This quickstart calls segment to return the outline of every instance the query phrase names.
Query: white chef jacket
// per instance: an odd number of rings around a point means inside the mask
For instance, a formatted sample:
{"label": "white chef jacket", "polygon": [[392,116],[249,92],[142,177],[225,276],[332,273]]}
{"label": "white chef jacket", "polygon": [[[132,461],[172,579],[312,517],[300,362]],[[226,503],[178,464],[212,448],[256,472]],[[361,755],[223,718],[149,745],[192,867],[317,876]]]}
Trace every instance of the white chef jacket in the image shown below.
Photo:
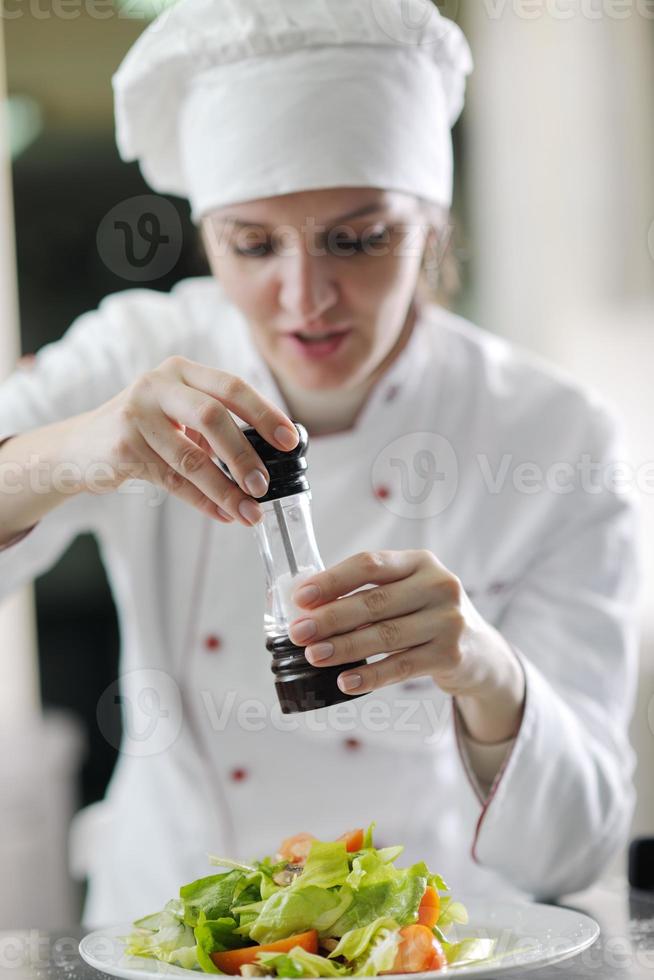
{"label": "white chef jacket", "polygon": [[[406,860],[426,859],[462,897],[478,891],[549,896],[579,889],[592,881],[626,837],[633,806],[633,758],[626,733],[635,687],[637,568],[633,503],[623,494],[563,485],[560,465],[574,466],[582,457],[604,465],[618,454],[613,417],[595,397],[549,366],[435,305],[424,305],[407,346],[375,385],[352,430],[311,438],[308,459],[316,536],[326,568],[362,550],[427,548],[460,579],[480,613],[498,628],[519,656],[527,678],[526,706],[519,732],[488,794],[479,783],[448,699],[429,678],[409,681],[329,709],[284,717],[279,712],[263,634],[265,581],[254,529],[219,524],[145,482],[132,480],[114,494],[75,496],[44,518],[29,534],[0,551],[0,599],[53,564],[78,532],[96,534],[118,609],[122,642],[119,686],[105,695],[122,699],[125,735],[107,795],[109,818],[95,854],[84,918],[89,927],[128,919],[159,909],[186,882],[208,873],[207,852],[246,859],[272,852],[283,837],[304,829],[326,839],[376,819],[379,844],[406,843]],[[283,395],[250,338],[248,323],[211,277],[185,280],[167,294],[138,288],[113,295],[77,320],[62,339],[41,349],[29,370],[19,369],[0,387],[0,438],[89,410],[176,353],[240,376],[286,411]],[[434,458],[437,496],[423,490]],[[534,491],[534,466],[548,478]]]}

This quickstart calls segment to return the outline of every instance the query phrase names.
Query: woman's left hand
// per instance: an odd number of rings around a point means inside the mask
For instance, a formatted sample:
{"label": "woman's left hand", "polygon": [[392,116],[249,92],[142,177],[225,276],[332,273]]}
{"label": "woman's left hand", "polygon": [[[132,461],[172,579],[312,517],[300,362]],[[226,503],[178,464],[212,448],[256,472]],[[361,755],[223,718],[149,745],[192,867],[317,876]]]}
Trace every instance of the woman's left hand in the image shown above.
{"label": "woman's left hand", "polygon": [[[359,553],[328,569],[311,576],[293,593],[293,602],[308,613],[292,622],[289,632],[292,642],[306,647],[307,660],[316,667],[344,665],[384,653],[386,658],[339,675],[338,684],[345,693],[359,694],[416,677],[430,676],[443,691],[455,696],[470,735],[481,742],[498,742],[515,735],[521,716],[525,692],[524,673],[514,652],[498,631],[483,619],[472,604],[458,579],[428,550],[380,551]],[[311,585],[318,589],[313,598],[306,591]],[[373,583],[376,587],[347,594]]]}

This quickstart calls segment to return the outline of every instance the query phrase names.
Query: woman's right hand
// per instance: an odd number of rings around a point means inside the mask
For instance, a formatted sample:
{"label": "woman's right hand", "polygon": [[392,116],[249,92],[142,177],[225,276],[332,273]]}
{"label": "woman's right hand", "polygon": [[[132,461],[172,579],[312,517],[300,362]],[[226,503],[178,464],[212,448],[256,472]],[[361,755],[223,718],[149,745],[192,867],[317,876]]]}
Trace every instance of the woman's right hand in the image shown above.
{"label": "woman's right hand", "polygon": [[[102,472],[102,492],[116,489],[128,479],[147,480],[226,524],[236,519],[248,527],[260,520],[263,511],[252,498],[266,494],[269,478],[265,465],[240,430],[230,411],[254,427],[267,442],[289,452],[299,442],[296,428],[284,413],[239,377],[175,355],[141,376],[108,402],[76,418],[66,450],[78,466],[91,472],[93,463],[108,464],[108,475]],[[229,479],[211,458],[212,454],[227,464],[235,482]],[[83,488],[90,492],[99,492],[97,480],[90,480]]]}

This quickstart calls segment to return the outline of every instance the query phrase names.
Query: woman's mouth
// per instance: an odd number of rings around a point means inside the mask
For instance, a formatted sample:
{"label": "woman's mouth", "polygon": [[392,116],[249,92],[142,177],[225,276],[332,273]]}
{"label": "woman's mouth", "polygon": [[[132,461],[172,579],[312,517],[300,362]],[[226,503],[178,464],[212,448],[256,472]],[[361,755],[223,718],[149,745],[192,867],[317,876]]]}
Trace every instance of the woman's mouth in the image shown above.
{"label": "woman's mouth", "polygon": [[316,334],[310,334],[299,331],[286,335],[286,339],[291,345],[293,350],[304,358],[312,360],[323,358],[334,354],[342,348],[351,333],[350,329]]}

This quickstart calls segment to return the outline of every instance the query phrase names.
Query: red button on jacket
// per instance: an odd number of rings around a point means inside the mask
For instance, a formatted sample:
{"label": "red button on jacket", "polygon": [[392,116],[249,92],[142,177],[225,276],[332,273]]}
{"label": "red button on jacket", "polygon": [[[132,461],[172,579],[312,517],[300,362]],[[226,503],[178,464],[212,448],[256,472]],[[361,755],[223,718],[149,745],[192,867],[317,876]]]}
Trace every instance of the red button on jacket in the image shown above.
{"label": "red button on jacket", "polygon": [[215,651],[219,649],[222,645],[221,639],[217,635],[211,634],[206,637],[204,641],[204,645],[207,650],[211,651]]}

